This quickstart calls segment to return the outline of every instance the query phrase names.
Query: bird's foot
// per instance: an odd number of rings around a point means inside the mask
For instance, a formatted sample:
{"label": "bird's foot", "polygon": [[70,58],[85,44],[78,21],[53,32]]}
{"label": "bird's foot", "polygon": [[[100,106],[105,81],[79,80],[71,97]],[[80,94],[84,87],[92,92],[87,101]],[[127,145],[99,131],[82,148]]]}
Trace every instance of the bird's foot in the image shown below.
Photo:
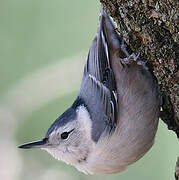
{"label": "bird's foot", "polygon": [[[136,61],[136,63],[138,58],[140,54],[139,52],[137,56],[135,53],[132,53],[132,54],[125,58],[121,58],[121,62],[124,64],[130,64],[134,61]],[[139,60],[139,62],[140,62],[140,61]],[[141,65],[141,64],[140,63],[140,65]]]}

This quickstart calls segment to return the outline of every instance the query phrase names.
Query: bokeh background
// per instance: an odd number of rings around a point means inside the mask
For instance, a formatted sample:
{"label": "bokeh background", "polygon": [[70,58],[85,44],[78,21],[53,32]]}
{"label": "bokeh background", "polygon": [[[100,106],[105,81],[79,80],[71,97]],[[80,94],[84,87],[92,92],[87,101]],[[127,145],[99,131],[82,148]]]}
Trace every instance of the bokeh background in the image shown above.
{"label": "bokeh background", "polygon": [[173,133],[168,131],[163,122],[160,122],[159,128],[154,146],[141,160],[131,166],[125,171],[120,174],[110,175],[85,175],[75,169],[75,168],[53,159],[49,154],[41,150],[22,150],[17,148],[18,145],[27,142],[40,139],[45,135],[46,131],[50,125],[65,109],[71,105],[77,94],[80,84],[83,68],[90,45],[97,29],[100,6],[99,2],[95,0],[80,0],[76,1],[58,0],[0,0],[0,179],[7,180],[29,180],[33,179],[44,180],[55,180],[59,179],[72,180],[94,180],[98,179],[109,180],[114,180],[118,179],[123,180],[152,180],[170,180],[174,179],[173,175],[176,158],[179,153],[179,147],[176,137]]}

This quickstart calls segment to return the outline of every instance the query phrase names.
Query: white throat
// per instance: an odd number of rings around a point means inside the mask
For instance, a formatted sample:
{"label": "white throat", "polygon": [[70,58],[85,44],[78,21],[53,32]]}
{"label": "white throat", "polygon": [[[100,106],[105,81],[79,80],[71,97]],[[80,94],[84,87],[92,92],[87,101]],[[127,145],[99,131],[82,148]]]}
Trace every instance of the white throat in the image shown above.
{"label": "white throat", "polygon": [[[53,157],[57,159],[65,162],[74,166],[79,170],[85,173],[89,173],[91,172],[87,171],[88,164],[88,159],[89,159],[94,148],[95,144],[91,138],[91,132],[92,122],[90,118],[90,116],[87,110],[84,106],[79,106],[76,111],[77,115],[76,120],[73,121],[66,124],[62,129],[66,129],[75,128],[74,133],[77,133],[71,135],[72,137],[69,143],[64,144],[62,143],[58,145],[53,147],[45,148],[46,151],[50,153]],[[53,135],[56,136],[57,132],[54,132]]]}

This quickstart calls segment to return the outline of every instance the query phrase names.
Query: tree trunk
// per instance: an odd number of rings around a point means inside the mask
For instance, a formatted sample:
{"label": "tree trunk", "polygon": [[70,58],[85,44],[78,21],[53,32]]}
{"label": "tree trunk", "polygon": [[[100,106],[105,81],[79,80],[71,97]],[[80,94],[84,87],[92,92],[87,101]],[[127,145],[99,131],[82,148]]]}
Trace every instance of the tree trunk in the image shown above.
{"label": "tree trunk", "polygon": [[109,15],[111,15],[117,23],[119,28],[119,31],[123,36],[127,43],[133,51],[137,54],[140,52],[140,58],[148,61],[149,67],[157,79],[159,84],[162,97],[163,100],[160,117],[167,125],[169,130],[173,130],[179,139],[179,67],[178,69],[179,63],[179,42],[178,44],[179,36],[178,34],[179,30],[179,21],[178,17],[179,11],[179,0],[100,0]]}

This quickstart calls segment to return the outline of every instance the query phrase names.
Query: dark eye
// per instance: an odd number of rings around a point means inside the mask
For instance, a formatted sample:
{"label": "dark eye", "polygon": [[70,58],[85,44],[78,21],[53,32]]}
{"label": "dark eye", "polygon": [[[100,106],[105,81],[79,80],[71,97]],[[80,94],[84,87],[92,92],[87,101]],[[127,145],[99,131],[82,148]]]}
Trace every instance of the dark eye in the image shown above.
{"label": "dark eye", "polygon": [[69,134],[68,132],[63,132],[61,135],[61,139],[67,139]]}
{"label": "dark eye", "polygon": [[61,139],[67,139],[69,135],[74,129],[70,130],[72,131],[67,132],[63,132],[61,135]]}

